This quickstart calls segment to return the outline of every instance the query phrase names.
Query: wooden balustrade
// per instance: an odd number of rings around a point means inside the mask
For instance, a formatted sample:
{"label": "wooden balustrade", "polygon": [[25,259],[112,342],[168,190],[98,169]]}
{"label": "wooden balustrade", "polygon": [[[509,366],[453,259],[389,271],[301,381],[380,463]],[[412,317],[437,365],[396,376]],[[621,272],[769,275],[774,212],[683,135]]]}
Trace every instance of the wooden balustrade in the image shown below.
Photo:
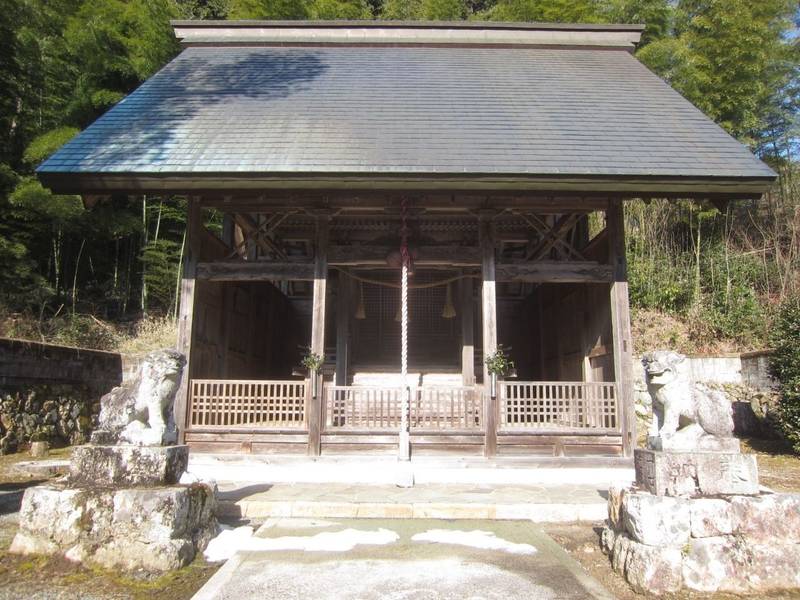
{"label": "wooden balustrade", "polygon": [[401,388],[392,388],[349,386],[325,385],[325,429],[340,430],[390,430],[395,431],[399,428],[401,419],[401,395],[406,392]]}
{"label": "wooden balustrade", "polygon": [[[500,382],[497,410],[498,432],[587,431],[619,432],[621,424],[617,400],[617,389],[615,383],[563,382]],[[305,430],[307,426],[306,406],[309,381],[273,381],[192,379],[187,425],[191,430],[226,429],[278,430],[289,429]],[[323,429],[329,431],[397,432],[400,426],[403,388],[362,386],[340,386],[326,383],[323,387]],[[480,386],[423,386],[411,388],[410,409],[411,431],[482,432],[484,427],[483,409],[484,393]]]}
{"label": "wooden balustrade", "polygon": [[[396,431],[400,426],[403,388],[393,388],[358,386],[344,386],[326,385],[326,428],[336,430],[385,430]],[[482,426],[482,402],[480,389],[472,387],[438,386],[411,387],[410,410],[410,425],[413,430],[480,430]]]}
{"label": "wooden balustrade", "polygon": [[223,427],[227,428],[302,429],[306,427],[305,409],[307,381],[290,380],[282,381],[232,380],[214,380],[192,379],[188,420],[188,427],[194,430]]}
{"label": "wooden balustrade", "polygon": [[453,430],[481,430],[483,423],[482,414],[483,410],[481,388],[470,387],[432,386],[419,388],[412,396],[410,425],[414,429]]}
{"label": "wooden balustrade", "polygon": [[564,430],[585,429],[619,430],[620,426],[616,384],[609,382],[501,382],[501,386],[498,410],[498,427],[500,431],[520,431],[545,429]]}

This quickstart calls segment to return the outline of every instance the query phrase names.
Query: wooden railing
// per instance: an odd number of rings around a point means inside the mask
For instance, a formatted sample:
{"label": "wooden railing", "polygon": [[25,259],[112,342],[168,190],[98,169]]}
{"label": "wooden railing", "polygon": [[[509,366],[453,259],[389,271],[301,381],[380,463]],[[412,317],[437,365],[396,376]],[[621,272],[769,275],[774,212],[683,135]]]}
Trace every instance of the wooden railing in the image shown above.
{"label": "wooden railing", "polygon": [[481,430],[483,425],[483,399],[480,387],[467,387],[432,386],[419,388],[412,396],[411,411],[411,427],[419,429],[448,430]]}
{"label": "wooden railing", "polygon": [[306,427],[305,411],[306,393],[308,382],[295,380],[278,381],[236,380],[214,380],[192,379],[188,416],[188,426],[193,429],[214,428],[245,428],[302,429]]}
{"label": "wooden railing", "polygon": [[[325,390],[325,427],[329,430],[388,430],[395,431],[400,427],[402,395],[407,392],[402,388],[396,388],[364,386],[344,386],[326,385]],[[482,426],[482,398],[479,387],[423,386],[411,389],[410,406],[410,428],[420,430],[480,430]]]}
{"label": "wooden railing", "polygon": [[[599,430],[618,433],[621,424],[615,383],[561,382],[515,382],[499,382],[497,404],[497,432],[560,432]],[[205,380],[194,378],[191,382],[187,427],[195,430],[214,429],[307,430],[308,381]],[[402,388],[363,386],[339,386],[327,384],[322,387],[322,430],[331,431],[398,432],[401,421]],[[483,387],[435,386],[411,387],[410,408],[411,431],[482,432],[484,427],[483,411],[486,400]]]}
{"label": "wooden railing", "polygon": [[498,403],[498,430],[503,431],[518,431],[548,429],[558,429],[562,430],[587,429],[619,430],[620,424],[615,383],[603,382],[501,382]]}
{"label": "wooden railing", "polygon": [[401,395],[405,391],[401,388],[392,388],[325,385],[325,428],[332,430],[396,430],[400,427],[401,415]]}

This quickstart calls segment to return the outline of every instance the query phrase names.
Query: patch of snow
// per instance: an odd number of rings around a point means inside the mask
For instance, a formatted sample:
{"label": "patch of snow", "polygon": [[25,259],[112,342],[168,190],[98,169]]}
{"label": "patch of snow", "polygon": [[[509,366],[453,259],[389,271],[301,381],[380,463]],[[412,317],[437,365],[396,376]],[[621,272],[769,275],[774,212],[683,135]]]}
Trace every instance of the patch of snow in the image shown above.
{"label": "patch of snow", "polygon": [[297,550],[309,552],[338,552],[351,550],[358,545],[386,545],[399,540],[399,534],[383,528],[373,531],[349,529],[335,532],[324,532],[311,536],[288,536],[273,538],[253,537],[252,527],[243,526],[235,529],[226,528],[218,536],[211,540],[204,553],[205,558],[210,562],[219,562],[231,558],[236,552],[243,551],[253,552],[287,550]]}
{"label": "patch of snow", "polygon": [[499,550],[515,554],[533,554],[537,552],[536,548],[529,544],[511,542],[502,538],[498,538],[493,532],[477,530],[469,531],[438,529],[433,529],[425,532],[416,534],[412,537],[412,541],[422,541],[458,545],[491,550]]}

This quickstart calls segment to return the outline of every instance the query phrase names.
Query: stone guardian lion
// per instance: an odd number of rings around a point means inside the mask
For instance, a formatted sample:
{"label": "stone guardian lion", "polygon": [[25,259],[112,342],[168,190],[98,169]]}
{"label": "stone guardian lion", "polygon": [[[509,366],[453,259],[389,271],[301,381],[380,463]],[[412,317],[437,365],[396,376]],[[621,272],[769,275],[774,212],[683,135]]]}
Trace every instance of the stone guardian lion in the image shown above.
{"label": "stone guardian lion", "polygon": [[143,361],[135,378],[114,389],[102,397],[98,426],[92,436],[92,442],[96,444],[130,444],[142,446],[158,446],[175,444],[177,440],[177,432],[174,416],[174,402],[185,360],[182,354],[174,350],[162,350],[149,353]]}
{"label": "stone guardian lion", "polygon": [[644,366],[648,390],[652,398],[654,418],[648,438],[648,447],[658,450],[710,450],[733,451],[738,450],[738,441],[733,438],[734,425],[731,404],[723,393],[692,382],[689,366],[685,356],[671,351],[656,351],[643,356],[642,362]]}

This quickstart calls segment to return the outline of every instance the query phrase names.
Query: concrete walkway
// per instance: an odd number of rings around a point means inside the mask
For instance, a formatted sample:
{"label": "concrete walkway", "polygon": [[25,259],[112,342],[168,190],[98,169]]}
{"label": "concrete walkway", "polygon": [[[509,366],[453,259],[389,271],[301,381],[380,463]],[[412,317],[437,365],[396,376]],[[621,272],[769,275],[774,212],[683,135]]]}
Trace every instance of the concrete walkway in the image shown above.
{"label": "concrete walkway", "polygon": [[336,484],[256,484],[224,482],[218,484],[221,516],[237,518],[260,518],[297,517],[307,518],[438,519],[508,519],[538,522],[593,522],[605,519],[607,491],[594,485],[524,486],[498,486],[425,484],[407,488],[383,485]]}
{"label": "concrete walkway", "polygon": [[491,600],[614,600],[611,595],[556,544],[532,524],[490,521],[388,520],[326,520],[278,519],[267,522],[249,541],[240,543],[248,549],[235,554],[207,583],[192,600],[250,600],[300,598],[320,600],[450,600],[474,599]]}

